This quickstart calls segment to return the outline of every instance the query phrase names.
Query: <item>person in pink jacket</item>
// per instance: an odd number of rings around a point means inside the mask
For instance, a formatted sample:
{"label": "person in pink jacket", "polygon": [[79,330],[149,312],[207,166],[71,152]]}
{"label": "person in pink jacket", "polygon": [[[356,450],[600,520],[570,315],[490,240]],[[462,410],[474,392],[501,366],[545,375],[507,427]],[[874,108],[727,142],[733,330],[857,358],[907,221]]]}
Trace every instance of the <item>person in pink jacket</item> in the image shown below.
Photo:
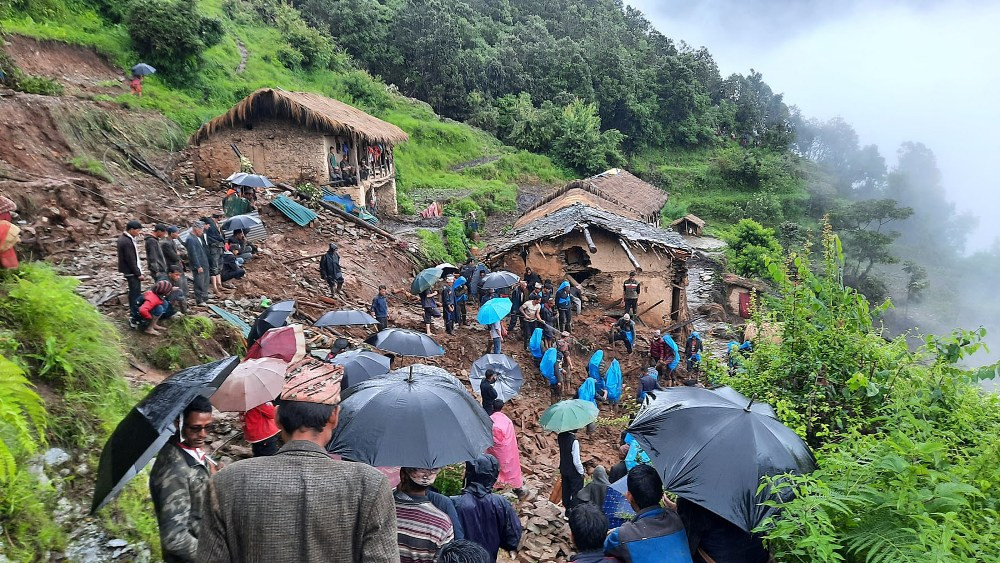
{"label": "person in pink jacket", "polygon": [[522,489],[523,485],[523,478],[515,428],[511,419],[501,411],[505,403],[497,398],[494,402],[494,411],[490,416],[493,422],[493,434],[494,444],[486,452],[497,458],[500,466],[499,477],[495,486],[501,488],[506,485],[511,486],[519,498],[526,494]]}

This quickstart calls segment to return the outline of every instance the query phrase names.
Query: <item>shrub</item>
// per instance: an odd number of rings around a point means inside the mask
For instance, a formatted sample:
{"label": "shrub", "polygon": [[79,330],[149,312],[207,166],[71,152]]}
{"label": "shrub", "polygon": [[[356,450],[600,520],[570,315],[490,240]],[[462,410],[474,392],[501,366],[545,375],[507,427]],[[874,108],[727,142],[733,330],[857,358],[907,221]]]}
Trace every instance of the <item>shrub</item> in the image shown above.
{"label": "shrub", "polygon": [[437,264],[451,261],[451,258],[447,250],[439,233],[425,229],[418,229],[417,234],[421,241],[421,249],[430,263]]}
{"label": "shrub", "polygon": [[126,20],[129,35],[136,50],[151,64],[157,67],[166,79],[177,82],[190,77],[201,65],[201,55],[208,48],[218,43],[224,34],[220,20],[200,15],[195,0],[134,0]]}
{"label": "shrub", "polygon": [[44,431],[47,424],[47,414],[41,399],[34,390],[20,367],[0,354],[0,433],[4,438],[0,443],[0,484],[7,483],[17,475],[17,457],[34,453],[39,442],[44,443]]}
{"label": "shrub", "polygon": [[743,276],[764,277],[768,275],[768,261],[773,261],[780,256],[781,248],[777,241],[773,229],[766,228],[752,219],[744,219],[722,236],[728,246],[726,251],[729,269],[736,274]]}
{"label": "shrub", "polygon": [[451,258],[449,261],[455,264],[459,264],[463,263],[468,255],[469,241],[466,235],[464,222],[461,218],[451,217],[448,222],[443,231],[444,236],[447,244],[446,249]]}
{"label": "shrub", "polygon": [[70,159],[68,163],[76,170],[104,180],[110,182],[114,180],[107,171],[102,162],[88,155],[80,155]]}

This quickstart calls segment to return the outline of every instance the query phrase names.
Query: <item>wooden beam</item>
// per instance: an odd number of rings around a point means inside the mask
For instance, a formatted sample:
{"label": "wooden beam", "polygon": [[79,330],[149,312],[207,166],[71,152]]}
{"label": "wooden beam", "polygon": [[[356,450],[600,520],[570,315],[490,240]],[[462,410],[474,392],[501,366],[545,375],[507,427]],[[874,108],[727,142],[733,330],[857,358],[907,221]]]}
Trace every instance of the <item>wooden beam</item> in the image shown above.
{"label": "wooden beam", "polygon": [[637,318],[644,314],[648,312],[665,301],[665,299],[662,299],[648,307],[641,312],[637,314]]}
{"label": "wooden beam", "polygon": [[543,258],[543,259],[547,259],[547,257],[543,251],[542,250],[540,245],[537,240],[533,242],[535,243],[536,248]]}
{"label": "wooden beam", "polygon": [[581,226],[583,234],[588,245],[589,251],[593,254],[597,252],[597,248],[592,238],[592,237],[587,224]]}
{"label": "wooden beam", "polygon": [[622,238],[618,238],[619,242],[621,246],[625,252],[629,260],[637,272],[642,272],[642,268],[636,258],[626,244]]}

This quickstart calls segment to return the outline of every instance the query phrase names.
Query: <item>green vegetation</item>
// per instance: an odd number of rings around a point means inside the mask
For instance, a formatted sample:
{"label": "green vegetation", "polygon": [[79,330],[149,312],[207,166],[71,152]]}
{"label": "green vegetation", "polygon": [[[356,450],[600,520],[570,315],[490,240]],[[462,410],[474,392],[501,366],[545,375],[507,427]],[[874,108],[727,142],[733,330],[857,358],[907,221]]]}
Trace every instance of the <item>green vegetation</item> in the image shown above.
{"label": "green vegetation", "polygon": [[446,262],[450,262],[452,258],[448,252],[439,233],[425,229],[418,229],[417,234],[421,242],[421,248],[430,263],[435,264]]}
{"label": "green vegetation", "polygon": [[780,257],[782,249],[778,242],[773,229],[765,228],[759,223],[751,219],[743,219],[731,229],[723,234],[723,238],[727,244],[726,252],[728,269],[738,275],[763,278],[768,276],[767,264]]}
{"label": "green vegetation", "polygon": [[17,67],[6,53],[0,51],[0,84],[17,91],[33,94],[56,96],[63,94],[64,90],[63,86],[52,79],[34,76],[26,74]]}
{"label": "green vegetation", "polygon": [[106,181],[113,181],[105,168],[102,162],[88,155],[80,155],[70,159],[68,162],[74,169],[105,180]]}
{"label": "green vegetation", "polygon": [[945,338],[927,337],[921,349],[910,351],[903,337],[887,342],[872,317],[889,305],[872,310],[863,295],[843,285],[845,258],[838,238],[826,227],[822,242],[822,263],[812,265],[807,254],[793,254],[786,264],[769,260],[769,275],[776,281],[780,296],[770,301],[767,314],[758,312],[756,322],[778,323],[780,341],[758,340],[752,355],[733,376],[715,375],[716,380],[774,405],[779,417],[816,449],[819,469],[810,475],[775,479],[772,484],[796,495],[782,505],[785,512],[760,527],[777,561],[850,561],[997,560],[1000,556],[996,519],[1000,513],[1000,397],[982,393],[977,383],[1000,373],[1000,364],[972,371],[959,365],[981,347],[985,331],[958,331]]}

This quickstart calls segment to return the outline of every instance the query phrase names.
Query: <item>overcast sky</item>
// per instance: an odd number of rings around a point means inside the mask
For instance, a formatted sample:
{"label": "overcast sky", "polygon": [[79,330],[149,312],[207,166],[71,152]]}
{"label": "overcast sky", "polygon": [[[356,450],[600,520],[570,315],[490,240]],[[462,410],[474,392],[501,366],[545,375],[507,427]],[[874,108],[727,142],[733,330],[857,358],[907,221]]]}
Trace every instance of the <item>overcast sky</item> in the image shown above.
{"label": "overcast sky", "polygon": [[915,0],[825,1],[813,0],[625,0],[644,12],[655,27],[671,39],[709,48],[723,75],[757,69],[775,92],[785,93],[785,103],[797,105],[806,116],[826,119],[840,115],[855,127],[863,144],[876,143],[891,166],[901,141],[921,141],[935,151],[948,193],[961,211],[970,211],[980,217],[979,228],[970,239],[969,250],[988,248],[1000,234],[1000,59],[1000,1],[976,0],[941,1]]}

